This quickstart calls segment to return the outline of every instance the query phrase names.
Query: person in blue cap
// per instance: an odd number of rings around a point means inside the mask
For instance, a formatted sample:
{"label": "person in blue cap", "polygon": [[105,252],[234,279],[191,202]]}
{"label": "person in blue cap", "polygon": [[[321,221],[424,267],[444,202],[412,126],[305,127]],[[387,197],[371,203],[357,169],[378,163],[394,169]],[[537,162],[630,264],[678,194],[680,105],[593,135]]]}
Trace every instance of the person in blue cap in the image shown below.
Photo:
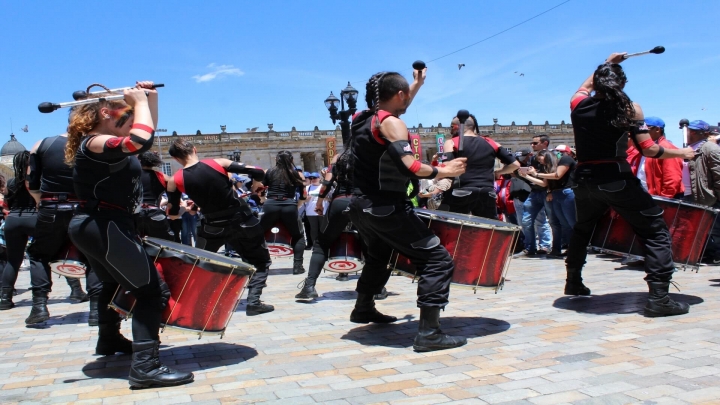
{"label": "person in blue cap", "polygon": [[[720,208],[720,146],[716,143],[707,141],[710,128],[709,124],[701,120],[689,122],[687,136],[689,145],[695,152],[694,158],[684,163],[683,172],[683,182],[685,186],[685,200],[709,207]],[[703,261],[709,264],[720,264],[720,221],[716,221],[707,242]]]}
{"label": "person in blue cap", "polygon": [[[681,159],[658,159],[644,156],[633,146],[628,151],[628,159],[636,175],[641,182],[642,186],[647,190],[649,194],[669,198],[675,198],[682,199],[685,191],[682,180],[683,163]],[[666,149],[678,149],[665,136],[665,122],[659,117],[645,117],[645,122],[648,128],[651,139],[658,145]]]}

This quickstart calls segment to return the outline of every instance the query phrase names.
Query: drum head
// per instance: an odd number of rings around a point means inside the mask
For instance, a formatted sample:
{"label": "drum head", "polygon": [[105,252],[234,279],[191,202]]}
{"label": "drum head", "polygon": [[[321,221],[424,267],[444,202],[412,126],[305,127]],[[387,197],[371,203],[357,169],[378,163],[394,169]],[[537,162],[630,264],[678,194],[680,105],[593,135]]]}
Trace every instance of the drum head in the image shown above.
{"label": "drum head", "polygon": [[177,258],[187,263],[194,264],[197,260],[197,266],[209,271],[227,274],[231,273],[236,274],[252,276],[255,271],[254,267],[237,259],[230,258],[223,255],[182,244],[156,238],[147,237],[143,240],[146,253],[153,258]]}
{"label": "drum head", "polygon": [[353,257],[333,257],[335,258],[330,258],[324,267],[325,270],[338,273],[353,273],[361,271],[363,266],[363,262]]}
{"label": "drum head", "polygon": [[72,278],[80,278],[85,277],[86,273],[86,266],[82,263],[78,261],[70,260],[62,260],[58,261],[54,261],[49,263],[50,269],[53,272],[65,277]]}
{"label": "drum head", "polygon": [[414,211],[419,217],[427,219],[432,219],[444,222],[461,224],[464,226],[470,226],[490,229],[494,229],[497,231],[511,231],[516,232],[521,230],[521,227],[510,223],[476,216],[449,212],[415,208]]}

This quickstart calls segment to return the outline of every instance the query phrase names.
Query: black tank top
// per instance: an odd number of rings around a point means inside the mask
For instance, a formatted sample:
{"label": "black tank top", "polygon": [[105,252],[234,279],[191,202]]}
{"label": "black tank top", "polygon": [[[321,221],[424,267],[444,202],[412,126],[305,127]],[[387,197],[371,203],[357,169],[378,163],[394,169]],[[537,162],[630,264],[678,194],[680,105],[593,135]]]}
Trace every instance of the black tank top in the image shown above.
{"label": "black tank top", "polygon": [[579,163],[607,160],[616,160],[626,162],[627,138],[625,134],[630,128],[618,128],[611,125],[606,115],[609,105],[607,100],[591,97],[587,97],[578,103],[571,113],[571,118],[574,130],[576,153]]}
{"label": "black tank top", "polygon": [[199,162],[192,166],[182,169],[175,173],[174,177],[176,185],[180,191],[186,193],[193,201],[197,205],[202,209],[202,213],[207,215],[237,207],[248,206],[245,202],[239,199],[234,189],[225,169],[212,159],[208,159]]}
{"label": "black tank top", "polygon": [[281,169],[275,167],[270,169],[269,169],[263,181],[263,184],[268,187],[267,192],[267,198],[281,198],[294,199],[299,190],[299,186],[290,184],[290,185],[285,184],[285,180],[280,171]]}
{"label": "black tank top", "polygon": [[31,212],[36,211],[36,202],[28,190],[24,182],[17,182],[14,177],[7,182],[7,192],[5,195],[5,200],[10,211],[13,212]]}
{"label": "black tank top", "polygon": [[[410,178],[401,173],[387,153],[387,141],[375,127],[375,117],[372,111],[366,110],[356,115],[353,120],[352,127],[352,181],[354,188],[354,194],[379,197],[385,200],[394,201],[404,201],[407,197],[407,188]],[[381,110],[378,115],[381,122],[392,115],[388,112]]]}
{"label": "black tank top", "polygon": [[83,140],[76,154],[76,159],[73,171],[73,177],[76,195],[79,199],[87,201],[88,206],[94,203],[107,204],[115,208],[121,209],[129,213],[134,213],[139,206],[143,192],[140,178],[142,169],[139,160],[134,156],[117,157],[109,158],[103,153],[94,153],[87,149],[86,145],[92,136]]}
{"label": "black tank top", "polygon": [[142,203],[157,206],[159,206],[162,196],[166,189],[166,185],[163,176],[163,181],[160,180],[161,173],[151,169],[142,169],[141,175],[142,189]]}
{"label": "black tank top", "polygon": [[60,193],[73,194],[75,193],[73,181],[73,169],[64,162],[65,157],[64,153],[67,142],[67,137],[59,136],[44,138],[36,153],[37,157],[36,161],[40,161],[41,179],[40,191],[43,193]]}

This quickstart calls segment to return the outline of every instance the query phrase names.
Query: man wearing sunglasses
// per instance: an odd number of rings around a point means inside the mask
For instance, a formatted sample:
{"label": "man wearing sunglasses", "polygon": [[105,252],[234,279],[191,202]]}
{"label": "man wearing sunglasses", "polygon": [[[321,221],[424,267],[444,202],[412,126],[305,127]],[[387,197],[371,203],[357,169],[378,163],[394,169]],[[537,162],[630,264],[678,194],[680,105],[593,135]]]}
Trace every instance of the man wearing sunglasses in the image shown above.
{"label": "man wearing sunglasses", "polygon": [[[552,236],[552,232],[547,220],[551,214],[550,204],[547,200],[547,192],[545,187],[531,184],[531,193],[525,201],[523,206],[522,223],[525,245],[525,254],[528,256],[534,256],[538,254],[545,254],[551,250]],[[529,160],[528,165],[534,167],[537,173],[545,173],[544,165],[540,165],[534,157],[540,152],[549,148],[549,137],[546,135],[539,135],[532,138],[531,146],[533,150],[533,155]],[[540,232],[536,234],[534,223],[541,217],[542,225],[537,227]],[[538,241],[540,246],[538,250]],[[539,240],[536,240],[536,235]]]}

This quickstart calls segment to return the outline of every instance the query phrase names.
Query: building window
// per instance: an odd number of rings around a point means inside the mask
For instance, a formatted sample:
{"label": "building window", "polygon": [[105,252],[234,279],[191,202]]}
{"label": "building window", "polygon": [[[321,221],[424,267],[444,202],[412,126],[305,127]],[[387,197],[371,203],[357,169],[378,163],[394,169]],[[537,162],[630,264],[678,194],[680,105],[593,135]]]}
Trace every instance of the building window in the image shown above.
{"label": "building window", "polygon": [[163,163],[162,168],[162,172],[167,175],[171,176],[172,175],[172,171],[171,164],[169,163]]}

